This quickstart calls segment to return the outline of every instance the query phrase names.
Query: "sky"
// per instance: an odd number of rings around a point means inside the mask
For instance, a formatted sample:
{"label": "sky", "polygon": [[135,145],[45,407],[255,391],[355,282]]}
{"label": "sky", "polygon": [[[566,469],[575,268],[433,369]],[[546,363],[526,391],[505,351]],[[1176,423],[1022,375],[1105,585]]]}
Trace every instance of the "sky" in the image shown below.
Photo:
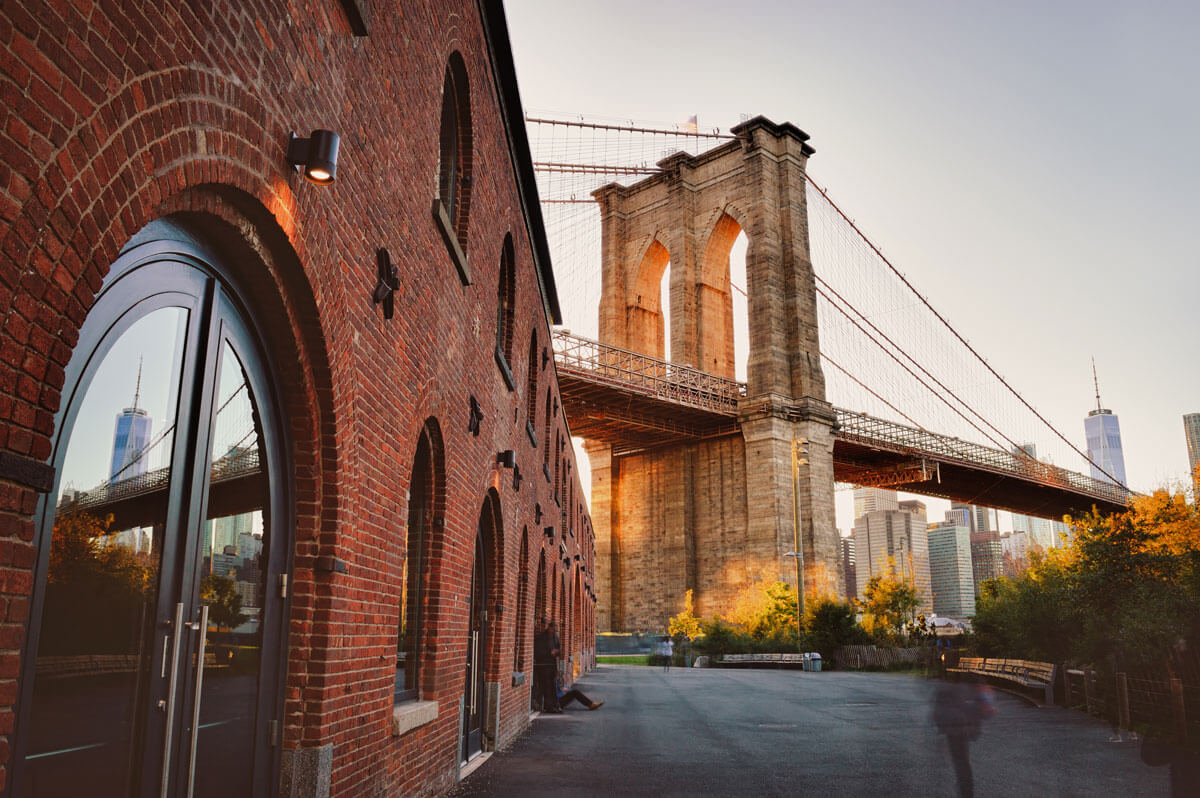
{"label": "sky", "polygon": [[[1184,2],[823,2],[553,2],[508,0],[506,8],[523,103],[540,114],[683,122],[695,113],[702,127],[730,128],[745,114],[792,122],[811,136],[810,173],[949,321],[1047,418],[1083,448],[1083,416],[1095,406],[1091,359],[1095,357],[1103,405],[1119,415],[1130,488],[1143,492],[1184,480],[1188,470],[1181,415],[1200,411],[1200,255],[1194,244],[1200,208],[1200,46],[1200,4]],[[839,495],[839,526],[846,530],[848,496]],[[945,503],[931,502],[932,519]]]}

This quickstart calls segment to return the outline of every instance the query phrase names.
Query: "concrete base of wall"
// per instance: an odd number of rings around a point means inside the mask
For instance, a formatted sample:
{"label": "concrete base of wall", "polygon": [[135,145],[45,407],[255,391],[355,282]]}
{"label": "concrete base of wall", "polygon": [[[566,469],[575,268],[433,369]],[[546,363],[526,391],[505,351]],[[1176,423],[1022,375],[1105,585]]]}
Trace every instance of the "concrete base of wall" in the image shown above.
{"label": "concrete base of wall", "polygon": [[327,744],[317,748],[285,750],[282,755],[280,795],[292,798],[326,798],[330,797],[333,754],[333,744]]}

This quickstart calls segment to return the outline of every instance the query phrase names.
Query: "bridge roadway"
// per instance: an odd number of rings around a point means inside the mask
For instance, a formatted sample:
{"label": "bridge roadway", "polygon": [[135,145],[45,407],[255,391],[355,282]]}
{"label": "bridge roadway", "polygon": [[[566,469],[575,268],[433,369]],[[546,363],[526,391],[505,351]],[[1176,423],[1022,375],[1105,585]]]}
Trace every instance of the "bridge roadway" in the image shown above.
{"label": "bridge roadway", "polygon": [[[1130,493],[1124,489],[1032,458],[837,408],[833,458],[836,481],[884,487],[1044,517],[1086,512],[1093,506],[1107,512],[1124,510]],[[553,340],[561,396],[573,435],[611,445],[618,456],[647,449],[739,434],[738,420],[762,412],[789,413],[789,408],[770,408],[746,396],[744,384],[563,332],[556,332]]]}
{"label": "bridge roadway", "polygon": [[[608,796],[612,795],[705,796],[957,796],[947,743],[930,721],[937,680],[902,674],[843,672],[809,673],[793,670],[671,669],[631,666],[600,666],[577,684],[589,698],[607,702],[593,713],[572,705],[558,715],[538,715],[529,731],[512,746],[482,762],[451,794],[458,798],[493,796]],[[1036,708],[1013,696],[998,693],[995,716],[985,722],[980,737],[969,746],[977,796],[1159,796],[1169,794],[1167,769],[1143,765],[1137,743],[1109,743],[1108,725],[1081,712],[1057,707]]]}

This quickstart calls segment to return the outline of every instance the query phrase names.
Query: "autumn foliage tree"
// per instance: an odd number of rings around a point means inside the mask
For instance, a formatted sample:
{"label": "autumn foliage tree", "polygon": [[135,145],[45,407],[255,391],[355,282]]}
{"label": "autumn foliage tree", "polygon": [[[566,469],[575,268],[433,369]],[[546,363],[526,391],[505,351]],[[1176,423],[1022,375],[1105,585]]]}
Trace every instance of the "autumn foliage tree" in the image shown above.
{"label": "autumn foliage tree", "polygon": [[1149,496],[1133,497],[1129,511],[1107,516],[1094,511],[1071,521],[1075,539],[1066,547],[1037,558],[1021,578],[992,580],[984,586],[973,622],[979,653],[1087,664],[1106,669],[1131,669],[1159,662],[1180,639],[1200,644],[1200,514],[1183,493],[1160,490]]}
{"label": "autumn foliage tree", "polygon": [[694,615],[693,604],[693,591],[688,589],[685,594],[683,610],[668,620],[668,634],[673,638],[696,638],[702,634],[702,628],[700,620]]}

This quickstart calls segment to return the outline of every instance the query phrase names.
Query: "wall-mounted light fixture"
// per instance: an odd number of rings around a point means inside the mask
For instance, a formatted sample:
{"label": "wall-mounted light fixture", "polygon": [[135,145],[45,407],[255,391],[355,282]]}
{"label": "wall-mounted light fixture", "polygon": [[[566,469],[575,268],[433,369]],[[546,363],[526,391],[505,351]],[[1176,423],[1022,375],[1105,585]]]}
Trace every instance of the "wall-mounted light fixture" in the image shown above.
{"label": "wall-mounted light fixture", "polygon": [[329,130],[320,129],[312,131],[310,138],[299,138],[294,131],[289,134],[287,153],[287,162],[302,171],[306,179],[315,184],[326,185],[333,183],[336,178],[337,161],[340,145],[340,139],[338,135]]}
{"label": "wall-mounted light fixture", "polygon": [[544,535],[548,538],[553,539],[555,534],[555,528],[552,526],[548,526],[544,528]]}
{"label": "wall-mounted light fixture", "polygon": [[514,468],[516,464],[515,459],[515,450],[505,450],[497,453],[496,460],[497,465],[506,468]]}

